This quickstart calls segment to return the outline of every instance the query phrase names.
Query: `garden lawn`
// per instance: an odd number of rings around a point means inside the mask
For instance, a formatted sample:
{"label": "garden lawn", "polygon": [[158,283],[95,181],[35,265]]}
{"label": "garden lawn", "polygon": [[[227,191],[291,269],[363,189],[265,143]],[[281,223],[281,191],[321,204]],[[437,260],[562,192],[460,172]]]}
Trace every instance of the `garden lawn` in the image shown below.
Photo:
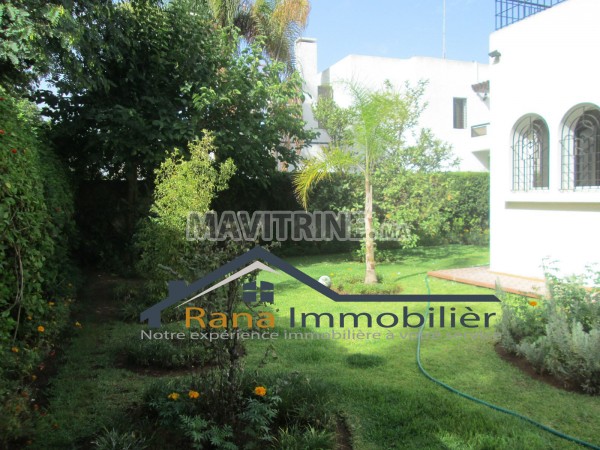
{"label": "garden lawn", "polygon": [[[337,406],[346,417],[352,434],[354,449],[481,449],[485,448],[504,449],[565,449],[578,447],[519,420],[464,399],[431,382],[419,372],[415,359],[417,329],[390,328],[397,336],[389,340],[383,338],[388,330],[374,326],[369,330],[362,323],[361,331],[382,332],[382,339],[318,340],[293,340],[249,341],[248,367],[255,366],[272,344],[276,355],[263,370],[270,371],[293,370],[330,382]],[[455,329],[445,328],[425,331],[422,345],[422,362],[431,375],[464,392],[492,403],[518,412],[565,433],[600,445],[600,398],[563,391],[533,379],[500,358],[494,350],[494,327],[469,330],[459,326]],[[487,249],[467,246],[447,246],[399,251],[395,262],[378,264],[377,271],[383,282],[372,290],[378,292],[426,293],[425,276],[430,270],[486,264],[488,260]],[[403,306],[409,306],[409,312],[424,312],[426,304],[362,303],[334,303],[284,274],[269,274],[262,272],[261,279],[275,283],[275,306],[278,332],[289,330],[289,310],[295,308],[297,323],[300,312],[332,313],[336,317],[342,312],[370,312],[374,318],[383,312],[395,312],[401,319]],[[334,289],[339,288],[345,292],[362,293],[372,291],[361,284],[365,265],[342,255],[290,258],[291,263],[314,278],[327,274],[332,280]],[[486,289],[430,278],[432,294],[460,294],[491,293]],[[446,310],[453,306],[460,315],[467,306],[480,315],[500,311],[500,304],[465,303],[446,306]],[[326,319],[319,329],[293,328],[295,332],[331,332]],[[356,330],[351,323],[344,330]],[[433,303],[436,313],[441,305]],[[337,326],[333,331],[344,331]]]}
{"label": "garden lawn", "polygon": [[[405,330],[398,326],[391,329],[398,336],[389,340],[247,340],[246,370],[258,370],[257,379],[273,377],[276,373],[296,371],[329,384],[332,398],[331,409],[344,415],[350,430],[354,449],[573,449],[580,448],[516,419],[476,404],[449,392],[430,381],[419,372],[415,360],[417,328]],[[107,304],[107,297],[86,288],[77,318],[84,326],[64,350],[58,372],[50,383],[48,404],[33,436],[31,448],[92,448],[89,441],[104,427],[135,428],[143,391],[160,376],[182,376],[190,372],[178,370],[169,374],[133,372],[123,367],[118,351],[128,339],[138,339],[142,325],[117,321],[116,305]],[[469,394],[523,414],[566,433],[600,445],[600,398],[560,390],[533,379],[498,357],[494,349],[494,327],[467,331],[464,337],[462,328],[427,330],[423,339],[422,360],[425,367],[433,376]],[[372,289],[379,292],[426,293],[425,276],[429,270],[486,264],[488,259],[487,249],[468,246],[446,246],[398,251],[393,262],[379,264],[377,270],[383,282]],[[286,275],[261,272],[261,279],[275,283],[276,331],[282,333],[289,328],[289,311],[292,306],[299,313],[369,312],[375,317],[383,312],[394,312],[402,318],[402,303],[334,303]],[[347,254],[285,259],[313,277],[330,276],[335,287],[347,292],[367,292],[372,290],[362,285],[364,263],[354,262]],[[442,280],[430,279],[433,294],[487,293],[491,291]],[[499,304],[452,304],[461,315],[469,305],[477,314],[500,312]],[[425,312],[425,303],[409,304],[411,312]],[[358,330],[348,326],[345,330],[368,331],[363,322]],[[387,330],[374,327],[370,331],[385,334]],[[317,331],[308,329],[294,328],[301,332]],[[326,325],[319,332],[332,331]],[[440,304],[432,304],[437,313]]]}

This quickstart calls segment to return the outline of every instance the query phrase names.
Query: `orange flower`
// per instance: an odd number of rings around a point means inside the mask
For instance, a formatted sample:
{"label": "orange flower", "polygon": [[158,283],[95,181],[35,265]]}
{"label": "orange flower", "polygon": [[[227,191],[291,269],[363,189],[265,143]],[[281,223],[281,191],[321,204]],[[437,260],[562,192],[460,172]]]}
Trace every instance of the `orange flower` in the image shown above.
{"label": "orange flower", "polygon": [[189,398],[193,399],[197,399],[200,395],[199,392],[192,390],[191,389],[188,393]]}
{"label": "orange flower", "polygon": [[532,300],[528,302],[530,306],[535,307],[538,305],[538,302],[534,300]]}
{"label": "orange flower", "polygon": [[17,353],[19,352],[19,348],[15,346],[14,345],[11,349],[11,350],[13,353]]}
{"label": "orange flower", "polygon": [[254,394],[261,397],[266,395],[267,391],[265,387],[261,386],[257,386],[254,390]]}
{"label": "orange flower", "polygon": [[37,331],[41,333],[43,333],[45,330],[45,328],[41,325],[40,324],[37,328]]}
{"label": "orange flower", "polygon": [[177,400],[180,396],[180,394],[175,392],[171,392],[167,397],[172,400]]}

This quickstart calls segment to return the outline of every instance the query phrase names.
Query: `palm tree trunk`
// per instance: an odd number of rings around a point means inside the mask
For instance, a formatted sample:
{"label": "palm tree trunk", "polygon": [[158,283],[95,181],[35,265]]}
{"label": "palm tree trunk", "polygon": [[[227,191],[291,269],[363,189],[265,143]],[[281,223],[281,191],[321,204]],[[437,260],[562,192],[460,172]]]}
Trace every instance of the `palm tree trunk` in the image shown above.
{"label": "palm tree trunk", "polygon": [[373,226],[373,191],[369,176],[365,174],[365,254],[365,260],[366,268],[364,284],[374,284],[378,282],[375,270],[375,248]]}

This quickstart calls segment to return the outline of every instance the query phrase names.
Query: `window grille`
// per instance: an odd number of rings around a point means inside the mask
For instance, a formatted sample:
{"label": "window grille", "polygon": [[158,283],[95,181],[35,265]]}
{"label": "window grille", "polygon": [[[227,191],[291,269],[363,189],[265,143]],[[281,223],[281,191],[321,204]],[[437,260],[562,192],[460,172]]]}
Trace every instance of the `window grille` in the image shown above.
{"label": "window grille", "polygon": [[537,116],[527,116],[519,121],[515,127],[513,138],[513,144],[512,148],[513,156],[513,190],[518,191],[526,191],[540,189],[547,189],[549,186],[549,130],[544,120]]}
{"label": "window grille", "polygon": [[593,106],[583,106],[575,109],[567,115],[563,125],[561,144],[562,152],[562,190],[600,188],[600,109]]}

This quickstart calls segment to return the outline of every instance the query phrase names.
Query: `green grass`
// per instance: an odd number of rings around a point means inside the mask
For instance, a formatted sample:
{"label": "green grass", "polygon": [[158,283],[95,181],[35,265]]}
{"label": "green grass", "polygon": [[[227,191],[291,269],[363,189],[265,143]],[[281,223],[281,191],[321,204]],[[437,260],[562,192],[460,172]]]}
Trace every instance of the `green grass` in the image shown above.
{"label": "green grass", "polygon": [[[579,448],[518,420],[476,404],[449,392],[426,379],[418,370],[415,359],[416,330],[404,330],[405,337],[388,340],[271,340],[278,358],[270,363],[266,370],[296,370],[331,382],[340,408],[348,418],[356,449],[436,449],[516,449]],[[598,398],[563,391],[534,380],[498,357],[494,350],[494,328],[473,331],[462,329],[436,329],[434,334],[426,332],[423,340],[422,359],[424,366],[432,375],[458,389],[487,401],[518,412],[576,437],[600,444],[600,402]],[[384,283],[373,291],[378,292],[426,293],[424,278],[428,270],[485,264],[488,258],[486,249],[464,245],[403,251],[397,262],[378,265],[377,270]],[[261,278],[275,283],[278,331],[288,328],[290,306],[301,312],[369,312],[374,315],[389,311],[401,314],[402,304],[364,304],[332,302],[284,275],[263,274]],[[345,292],[366,292],[370,290],[361,284],[364,265],[341,255],[322,257],[296,258],[289,261],[313,277],[331,276],[334,288],[341,286]],[[430,279],[432,293],[472,294],[491,292],[484,289],[436,279]],[[458,312],[465,312],[469,305],[477,314],[500,312],[499,304],[464,303],[456,306]],[[252,366],[264,353],[268,343],[256,340],[249,343],[248,365]],[[410,311],[424,312],[425,304],[411,304]],[[372,328],[384,335],[387,330]],[[466,337],[455,336],[465,331]],[[319,332],[330,330],[321,326]]]}
{"label": "green grass", "polygon": [[[266,378],[282,372],[298,371],[329,386],[334,402],[333,408],[344,415],[351,431],[354,449],[572,449],[579,448],[527,424],[464,399],[432,383],[419,372],[415,361],[416,333],[415,329],[404,332],[404,338],[373,340],[253,340],[247,342],[246,369],[255,371],[266,354],[275,355],[262,370]],[[154,377],[120,368],[117,353],[125,341],[138,337],[142,326],[92,316],[80,318],[84,327],[65,350],[63,363],[51,384],[48,414],[39,421],[32,448],[89,448],[90,439],[104,427],[127,428],[146,388],[154,381]],[[425,333],[422,351],[423,364],[432,375],[460,390],[506,408],[512,409],[574,436],[600,445],[600,398],[560,390],[532,379],[498,357],[494,350],[494,329],[467,331],[467,337],[455,337],[456,330],[446,329]],[[426,293],[424,278],[429,270],[485,264],[488,260],[487,249],[467,246],[447,246],[398,252],[397,262],[378,264],[377,270],[384,283],[374,288],[378,292]],[[297,312],[369,312],[375,315],[389,311],[401,315],[403,304],[385,303],[334,303],[285,275],[263,273],[260,278],[275,283],[275,306],[277,332],[289,329],[289,309],[294,306]],[[334,284],[347,292],[366,292],[372,290],[362,285],[364,264],[352,261],[347,255],[286,259],[313,277],[330,276]],[[431,278],[432,293],[472,294],[490,292],[484,289]],[[500,312],[499,304],[455,304],[460,313],[469,305],[477,314]],[[424,312],[425,304],[410,304],[410,310]],[[91,306],[83,302],[83,311]]]}

